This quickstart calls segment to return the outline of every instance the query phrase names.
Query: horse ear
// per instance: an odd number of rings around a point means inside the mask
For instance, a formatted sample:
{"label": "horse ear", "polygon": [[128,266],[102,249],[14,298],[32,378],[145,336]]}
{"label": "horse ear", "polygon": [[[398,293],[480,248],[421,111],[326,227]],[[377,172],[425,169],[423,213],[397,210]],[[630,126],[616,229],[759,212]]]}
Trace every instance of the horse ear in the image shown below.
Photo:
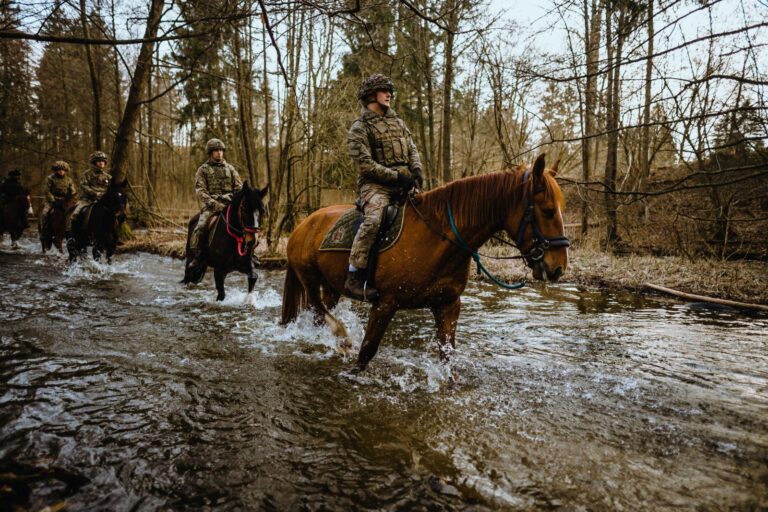
{"label": "horse ear", "polygon": [[267,195],[270,184],[268,182],[267,185],[261,190],[261,194],[263,198],[264,197]]}
{"label": "horse ear", "polygon": [[246,180],[243,182],[242,189],[247,190],[250,188],[248,182],[248,180]]}
{"label": "horse ear", "polygon": [[555,163],[550,169],[552,173],[553,176],[556,175],[559,165],[559,164],[561,160],[559,158]]}
{"label": "horse ear", "polygon": [[541,153],[538,157],[534,163],[532,171],[533,171],[533,176],[537,179],[541,178],[543,174],[545,167],[545,154]]}

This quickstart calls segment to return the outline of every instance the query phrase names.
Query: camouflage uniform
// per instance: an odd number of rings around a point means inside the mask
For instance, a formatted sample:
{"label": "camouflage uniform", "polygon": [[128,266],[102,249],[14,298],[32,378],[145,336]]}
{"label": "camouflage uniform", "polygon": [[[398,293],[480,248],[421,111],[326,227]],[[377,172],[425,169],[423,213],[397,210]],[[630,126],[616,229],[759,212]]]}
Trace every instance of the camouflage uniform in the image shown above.
{"label": "camouflage uniform", "polygon": [[216,162],[211,158],[198,168],[195,178],[195,188],[196,194],[203,207],[197,224],[190,237],[190,249],[199,250],[201,239],[207,228],[208,221],[213,214],[220,212],[225,208],[225,204],[231,200],[231,195],[242,188],[243,183],[238,173],[232,165],[223,160]]}
{"label": "camouflage uniform", "polygon": [[107,171],[98,167],[93,163],[83,174],[80,181],[80,186],[81,194],[73,212],[67,220],[66,231],[71,236],[72,224],[76,218],[79,218],[83,209],[91,205],[103,194],[107,191],[112,177]]}
{"label": "camouflage uniform", "polygon": [[[41,213],[41,219],[45,220],[53,207],[56,201],[62,201],[68,197],[73,197],[76,193],[76,188],[73,181],[68,175],[60,176],[55,171],[47,177],[46,182],[45,204]],[[68,165],[65,167],[57,167],[68,171]]]}
{"label": "camouflage uniform", "polygon": [[350,264],[359,269],[367,269],[369,252],[374,242],[379,229],[384,208],[399,194],[403,192],[400,176],[420,172],[421,166],[419,154],[411,135],[404,123],[390,107],[383,116],[364,107],[359,117],[350,128],[348,135],[350,156],[359,174],[357,182],[360,194],[360,201],[364,214],[364,219],[354,240],[350,255]]}

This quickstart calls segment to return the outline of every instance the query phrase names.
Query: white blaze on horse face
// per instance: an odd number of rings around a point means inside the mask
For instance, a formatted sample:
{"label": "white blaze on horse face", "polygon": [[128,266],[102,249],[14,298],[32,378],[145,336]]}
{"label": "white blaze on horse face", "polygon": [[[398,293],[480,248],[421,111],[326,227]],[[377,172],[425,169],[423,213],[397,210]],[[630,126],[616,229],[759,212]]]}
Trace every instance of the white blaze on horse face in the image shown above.
{"label": "white blaze on horse face", "polygon": [[254,228],[258,229],[260,227],[259,224],[259,213],[258,211],[254,211],[253,215],[254,221]]}

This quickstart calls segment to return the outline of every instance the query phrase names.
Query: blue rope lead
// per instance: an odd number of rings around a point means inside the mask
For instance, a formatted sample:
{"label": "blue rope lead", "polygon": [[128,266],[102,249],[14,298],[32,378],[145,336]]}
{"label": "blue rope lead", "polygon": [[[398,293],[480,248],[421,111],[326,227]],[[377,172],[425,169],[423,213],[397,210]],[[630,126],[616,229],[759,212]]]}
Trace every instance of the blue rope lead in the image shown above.
{"label": "blue rope lead", "polygon": [[483,273],[492,281],[499,286],[505,289],[517,289],[521,288],[525,285],[525,281],[521,281],[516,283],[507,283],[500,280],[491,274],[482,264],[478,252],[472,250],[464,241],[461,237],[455,224],[454,218],[450,204],[448,202],[447,207],[450,225],[450,226],[460,245],[464,249],[469,252],[472,258],[475,262],[477,266],[477,273],[479,274]]}

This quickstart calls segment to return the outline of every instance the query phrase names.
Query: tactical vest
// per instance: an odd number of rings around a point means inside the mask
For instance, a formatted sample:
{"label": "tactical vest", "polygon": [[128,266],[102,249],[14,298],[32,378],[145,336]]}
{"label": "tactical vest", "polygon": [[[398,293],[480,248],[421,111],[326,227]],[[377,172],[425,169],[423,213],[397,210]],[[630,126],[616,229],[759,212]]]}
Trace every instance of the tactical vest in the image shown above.
{"label": "tactical vest", "polygon": [[225,162],[217,163],[206,162],[201,166],[207,186],[207,191],[209,195],[214,196],[225,194],[233,193],[233,175],[230,164]]}
{"label": "tactical vest", "polygon": [[48,190],[55,198],[62,198],[66,196],[70,188],[74,189],[72,180],[69,176],[59,177],[56,174],[48,175]]}
{"label": "tactical vest", "polygon": [[104,193],[108,189],[111,178],[111,175],[105,171],[96,167],[92,167],[85,171],[83,180],[86,185],[96,193]]}
{"label": "tactical vest", "polygon": [[366,124],[367,128],[372,159],[383,166],[390,167],[408,165],[409,161],[408,133],[402,120],[395,116],[367,116],[361,120]]}

